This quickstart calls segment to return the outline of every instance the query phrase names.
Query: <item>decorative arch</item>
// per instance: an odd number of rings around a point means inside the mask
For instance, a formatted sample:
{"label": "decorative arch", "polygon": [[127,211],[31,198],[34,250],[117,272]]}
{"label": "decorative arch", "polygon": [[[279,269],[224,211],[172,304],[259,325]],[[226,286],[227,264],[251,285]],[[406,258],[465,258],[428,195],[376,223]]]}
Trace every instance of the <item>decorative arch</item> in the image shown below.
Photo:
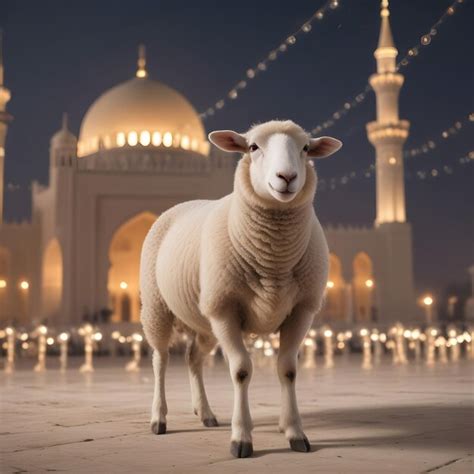
{"label": "decorative arch", "polygon": [[60,308],[62,298],[63,284],[63,257],[61,247],[57,238],[53,238],[48,244],[43,252],[42,265],[42,286],[41,299],[43,316],[48,317],[54,317],[57,312]]}
{"label": "decorative arch", "polygon": [[156,214],[146,211],[138,214],[128,220],[117,229],[112,237],[109,247],[109,256],[110,266],[108,274],[108,283],[109,301],[113,311],[112,322],[139,322],[140,305],[139,294],[139,269],[142,244],[150,228],[157,218]]}
{"label": "decorative arch", "polygon": [[353,261],[353,285],[354,307],[355,322],[372,322],[375,316],[375,309],[373,305],[373,293],[374,289],[373,268],[373,264],[371,259],[367,253],[363,252],[359,252],[355,257]]}
{"label": "decorative arch", "polygon": [[340,259],[334,254],[330,252],[329,259],[329,269],[328,284],[326,294],[326,299],[325,312],[329,320],[344,320],[345,316],[344,291],[345,283],[342,274],[342,265]]}

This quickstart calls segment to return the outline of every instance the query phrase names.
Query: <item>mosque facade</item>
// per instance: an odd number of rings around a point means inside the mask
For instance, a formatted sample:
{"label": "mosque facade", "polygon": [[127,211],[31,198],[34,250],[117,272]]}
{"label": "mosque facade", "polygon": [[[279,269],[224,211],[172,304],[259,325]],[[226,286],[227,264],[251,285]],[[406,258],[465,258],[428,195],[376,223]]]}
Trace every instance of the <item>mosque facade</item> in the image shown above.
{"label": "mosque facade", "polygon": [[[141,245],[150,226],[164,211],[181,202],[194,199],[217,199],[231,192],[236,158],[219,151],[209,143],[200,117],[188,100],[177,91],[149,77],[143,49],[139,55],[138,68],[135,77],[108,90],[91,105],[83,119],[78,138],[70,131],[65,116],[61,129],[50,139],[49,184],[32,183],[32,216],[30,221],[22,223],[5,223],[0,213],[0,324],[30,325],[45,321],[56,328],[78,325],[86,319],[117,326],[138,324],[140,306],[138,280]],[[376,120],[367,125],[368,138],[376,151],[376,217],[374,226],[366,228],[325,227],[331,253],[329,278],[325,308],[316,321],[342,325],[388,324],[395,321],[413,322],[417,316],[413,279],[411,226],[406,220],[403,163],[403,144],[409,133],[409,123],[398,116],[398,96],[404,77],[396,71],[396,51],[390,29],[388,8],[382,6],[380,39],[375,54],[378,71],[369,78],[377,99]],[[4,195],[3,167],[7,129],[13,119],[5,109],[11,93],[3,84],[3,67],[0,63],[0,196]]]}

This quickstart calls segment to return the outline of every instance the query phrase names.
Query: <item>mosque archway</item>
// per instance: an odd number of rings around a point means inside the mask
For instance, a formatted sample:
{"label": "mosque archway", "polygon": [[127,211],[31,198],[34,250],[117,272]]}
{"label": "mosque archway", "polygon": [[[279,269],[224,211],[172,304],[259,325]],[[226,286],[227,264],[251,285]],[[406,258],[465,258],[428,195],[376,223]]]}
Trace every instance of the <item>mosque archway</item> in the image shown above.
{"label": "mosque archway", "polygon": [[63,260],[61,248],[57,238],[53,238],[47,245],[43,254],[42,265],[42,290],[41,294],[42,312],[44,317],[54,317],[59,309],[61,304],[63,285]]}
{"label": "mosque archway", "polygon": [[371,258],[364,252],[360,252],[355,257],[353,261],[353,286],[354,312],[355,322],[370,322],[376,319],[373,294],[374,289],[373,266]]}
{"label": "mosque archway", "polygon": [[109,303],[113,312],[112,317],[112,322],[139,322],[140,305],[139,292],[139,271],[141,250],[143,242],[150,228],[157,218],[155,214],[148,212],[142,212],[128,220],[117,229],[112,238],[109,248],[109,256],[110,266],[108,276]]}
{"label": "mosque archway", "polygon": [[340,259],[334,254],[330,252],[329,261],[329,273],[327,285],[325,311],[328,319],[334,321],[340,321],[344,320],[345,316],[344,294],[345,290],[345,283],[342,274],[342,267]]}

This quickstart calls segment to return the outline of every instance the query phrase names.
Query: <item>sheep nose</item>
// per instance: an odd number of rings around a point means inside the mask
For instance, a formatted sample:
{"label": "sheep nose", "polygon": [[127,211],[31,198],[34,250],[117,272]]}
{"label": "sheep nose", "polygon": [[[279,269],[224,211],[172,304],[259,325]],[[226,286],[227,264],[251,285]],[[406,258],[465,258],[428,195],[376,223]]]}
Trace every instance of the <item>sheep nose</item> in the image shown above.
{"label": "sheep nose", "polygon": [[279,178],[284,180],[287,184],[288,186],[295,178],[296,180],[297,175],[296,173],[290,174],[278,173],[275,175]]}

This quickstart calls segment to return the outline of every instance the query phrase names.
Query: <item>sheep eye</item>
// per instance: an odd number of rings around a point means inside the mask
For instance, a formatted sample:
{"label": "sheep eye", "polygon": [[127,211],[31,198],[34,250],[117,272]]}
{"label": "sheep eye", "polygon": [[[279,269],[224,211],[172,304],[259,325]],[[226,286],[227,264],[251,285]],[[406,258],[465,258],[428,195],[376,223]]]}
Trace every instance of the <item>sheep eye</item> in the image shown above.
{"label": "sheep eye", "polygon": [[303,148],[303,152],[308,152],[309,150],[309,146],[307,143]]}
{"label": "sheep eye", "polygon": [[250,145],[249,148],[252,151],[257,151],[255,150],[259,149],[258,145],[254,143]]}

